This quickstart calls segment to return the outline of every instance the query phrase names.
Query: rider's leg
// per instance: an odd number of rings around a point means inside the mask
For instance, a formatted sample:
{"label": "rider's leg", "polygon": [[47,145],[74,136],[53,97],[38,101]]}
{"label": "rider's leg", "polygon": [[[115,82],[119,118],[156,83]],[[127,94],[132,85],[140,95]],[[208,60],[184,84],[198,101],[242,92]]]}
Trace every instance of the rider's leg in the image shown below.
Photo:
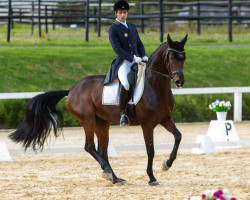
{"label": "rider's leg", "polygon": [[120,100],[119,98],[120,106],[120,111],[121,115],[120,120],[120,126],[125,126],[129,125],[129,120],[127,114],[127,104],[129,100],[128,97],[128,92],[130,92],[123,87],[125,86],[121,86],[120,95]]}
{"label": "rider's leg", "polygon": [[127,91],[128,90],[129,90],[130,85],[129,84],[127,77],[128,73],[131,71],[131,67],[133,63],[131,63],[125,60],[120,67],[118,71],[118,77],[121,83]]}
{"label": "rider's leg", "polygon": [[121,87],[120,96],[120,113],[121,111],[120,125],[123,126],[129,125],[129,120],[127,114],[127,104],[129,100],[128,98],[129,88],[130,87],[129,83],[127,79],[127,74],[131,71],[131,67],[133,63],[127,62],[129,61],[124,61],[122,65],[120,67],[118,71],[118,77],[122,85]]}

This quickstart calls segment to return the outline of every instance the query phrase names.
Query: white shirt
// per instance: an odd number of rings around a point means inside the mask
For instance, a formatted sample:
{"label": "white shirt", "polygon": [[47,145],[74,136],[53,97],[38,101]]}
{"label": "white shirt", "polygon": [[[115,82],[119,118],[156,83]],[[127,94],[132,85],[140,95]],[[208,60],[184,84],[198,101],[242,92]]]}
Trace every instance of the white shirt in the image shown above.
{"label": "white shirt", "polygon": [[128,28],[126,21],[124,22],[119,21],[116,17],[116,21],[117,21],[122,24],[127,28]]}

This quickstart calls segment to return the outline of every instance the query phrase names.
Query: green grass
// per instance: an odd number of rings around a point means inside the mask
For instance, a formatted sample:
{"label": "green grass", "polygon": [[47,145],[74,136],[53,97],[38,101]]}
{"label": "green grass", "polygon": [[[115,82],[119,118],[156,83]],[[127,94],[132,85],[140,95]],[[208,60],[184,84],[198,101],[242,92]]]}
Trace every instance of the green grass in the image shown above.
{"label": "green grass", "polygon": [[[0,48],[0,77],[0,92],[42,91],[45,90],[70,89],[77,81],[86,76],[106,74],[110,64],[115,55],[109,45],[92,47],[74,47],[70,48],[48,47],[36,47]],[[186,81],[184,87],[215,87],[238,86],[246,86],[250,85],[250,78],[249,80],[250,69],[249,65],[250,61],[250,48],[239,49],[229,48],[190,48],[186,48],[187,59],[185,65],[184,72]],[[150,47],[146,47],[146,50],[149,56],[158,46],[157,45]]]}
{"label": "green grass", "polygon": [[0,80],[0,91],[3,92],[48,90],[59,89],[70,89],[75,82],[86,76],[96,74],[104,74],[108,69],[110,62],[114,56],[111,52],[113,51],[105,47],[87,48],[80,48],[76,47],[72,48],[56,48],[46,47],[42,48],[22,47],[20,48],[0,48],[0,64],[1,68],[0,75],[2,77]]}
{"label": "green grass", "polygon": [[250,56],[250,48],[245,49],[223,48],[214,49],[212,48],[191,48],[187,50],[187,58],[185,68],[185,78],[186,80],[185,87],[219,87],[242,86],[249,86],[250,84],[249,76],[250,72]]}

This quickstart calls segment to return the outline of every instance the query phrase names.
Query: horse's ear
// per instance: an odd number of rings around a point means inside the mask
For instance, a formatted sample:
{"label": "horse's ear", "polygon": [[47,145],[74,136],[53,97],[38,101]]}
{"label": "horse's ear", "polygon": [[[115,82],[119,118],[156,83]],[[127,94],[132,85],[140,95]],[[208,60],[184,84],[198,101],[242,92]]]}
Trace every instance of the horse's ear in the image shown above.
{"label": "horse's ear", "polygon": [[170,47],[173,46],[173,42],[169,34],[167,36],[167,41]]}
{"label": "horse's ear", "polygon": [[180,43],[183,44],[183,47],[187,41],[188,34],[186,34],[186,35]]}

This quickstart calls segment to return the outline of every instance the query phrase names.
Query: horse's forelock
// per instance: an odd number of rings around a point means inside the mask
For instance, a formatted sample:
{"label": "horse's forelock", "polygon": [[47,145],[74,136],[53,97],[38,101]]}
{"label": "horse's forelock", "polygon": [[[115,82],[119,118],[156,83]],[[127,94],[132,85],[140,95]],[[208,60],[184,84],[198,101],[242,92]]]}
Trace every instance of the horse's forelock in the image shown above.
{"label": "horse's forelock", "polygon": [[186,57],[185,52],[182,53],[174,52],[175,58],[178,60],[182,61],[186,59]]}
{"label": "horse's forelock", "polygon": [[184,46],[181,42],[175,41],[170,45],[171,48],[177,51],[184,51]]}

